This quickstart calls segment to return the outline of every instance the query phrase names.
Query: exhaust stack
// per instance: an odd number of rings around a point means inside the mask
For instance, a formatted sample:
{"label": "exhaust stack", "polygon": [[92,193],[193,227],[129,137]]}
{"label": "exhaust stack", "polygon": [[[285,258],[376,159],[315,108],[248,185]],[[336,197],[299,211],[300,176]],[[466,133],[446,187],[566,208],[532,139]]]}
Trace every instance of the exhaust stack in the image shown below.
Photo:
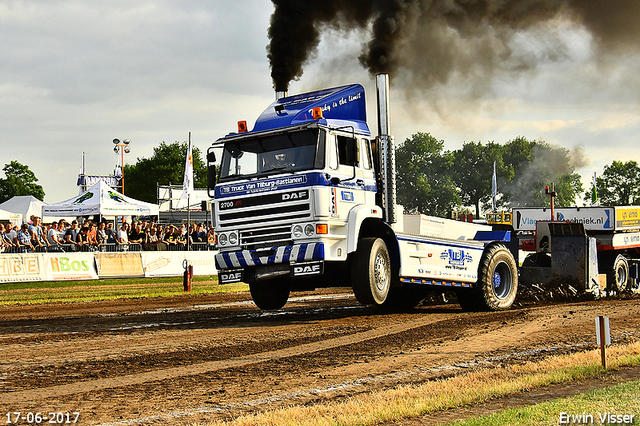
{"label": "exhaust stack", "polygon": [[278,100],[280,99],[288,96],[288,91],[286,90],[276,90],[275,95],[275,99]]}
{"label": "exhaust stack", "polygon": [[382,181],[383,207],[385,211],[385,219],[388,224],[397,223],[396,212],[396,163],[394,141],[391,135],[389,109],[389,78],[388,74],[379,74],[376,76],[377,94],[378,136],[380,143],[379,153],[381,157],[380,162],[382,166]]}

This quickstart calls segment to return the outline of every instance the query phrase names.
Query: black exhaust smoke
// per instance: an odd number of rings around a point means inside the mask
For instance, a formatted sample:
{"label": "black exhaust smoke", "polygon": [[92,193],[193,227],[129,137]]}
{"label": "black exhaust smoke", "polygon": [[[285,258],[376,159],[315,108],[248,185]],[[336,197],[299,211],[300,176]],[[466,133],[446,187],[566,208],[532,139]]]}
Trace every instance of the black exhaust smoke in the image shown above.
{"label": "black exhaust smoke", "polygon": [[513,51],[512,38],[521,31],[535,29],[542,24],[549,24],[544,30],[548,31],[555,19],[568,20],[584,27],[591,34],[598,51],[606,53],[629,47],[637,51],[640,44],[640,1],[633,0],[348,0],[272,0],[275,7],[270,23],[268,52],[275,91],[286,91],[290,82],[302,76],[304,64],[315,54],[323,30],[329,28],[347,31],[354,29],[371,29],[371,39],[363,45],[359,61],[373,75],[379,73],[393,73],[399,69],[407,70],[412,87],[425,88],[446,83],[454,71],[478,83],[498,72],[519,72],[534,69],[539,62],[553,60],[562,56],[562,46],[552,46],[538,57]]}

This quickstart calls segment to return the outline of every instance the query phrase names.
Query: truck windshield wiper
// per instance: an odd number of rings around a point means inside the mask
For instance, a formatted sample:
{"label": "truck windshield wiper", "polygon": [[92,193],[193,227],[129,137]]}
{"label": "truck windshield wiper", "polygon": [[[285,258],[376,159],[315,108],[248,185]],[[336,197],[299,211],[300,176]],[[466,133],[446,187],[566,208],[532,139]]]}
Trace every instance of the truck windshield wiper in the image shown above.
{"label": "truck windshield wiper", "polygon": [[290,165],[284,165],[286,166],[273,167],[268,170],[269,172],[274,171],[286,170],[287,169],[291,167]]}

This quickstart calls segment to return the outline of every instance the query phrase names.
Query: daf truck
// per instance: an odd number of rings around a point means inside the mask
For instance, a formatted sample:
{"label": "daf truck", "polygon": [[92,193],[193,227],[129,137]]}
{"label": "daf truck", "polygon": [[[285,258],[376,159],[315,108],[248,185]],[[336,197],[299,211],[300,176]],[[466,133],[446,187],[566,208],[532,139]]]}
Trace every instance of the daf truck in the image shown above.
{"label": "daf truck", "polygon": [[257,119],[251,131],[244,120],[238,123],[238,130],[215,141],[207,152],[209,191],[213,201],[218,253],[215,257],[220,283],[248,282],[254,303],[261,309],[278,309],[285,305],[292,291],[341,286],[351,286],[358,301],[364,305],[409,307],[417,304],[428,290],[454,290],[462,307],[468,310],[505,310],[515,301],[518,284],[517,254],[518,244],[511,231],[495,231],[490,227],[422,215],[404,215],[401,206],[396,205],[396,171],[394,142],[390,132],[388,75],[376,76],[377,90],[378,136],[373,136],[366,119],[365,90],[359,83],[288,96],[282,93]]}

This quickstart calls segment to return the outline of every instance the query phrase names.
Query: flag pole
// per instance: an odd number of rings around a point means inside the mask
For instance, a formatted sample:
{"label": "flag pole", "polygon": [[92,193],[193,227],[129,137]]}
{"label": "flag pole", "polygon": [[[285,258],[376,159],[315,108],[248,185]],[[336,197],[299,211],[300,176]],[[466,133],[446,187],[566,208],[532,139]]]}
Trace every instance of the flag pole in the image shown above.
{"label": "flag pole", "polygon": [[[180,199],[182,200],[187,199],[187,234],[190,221],[190,197],[194,191],[193,174],[193,155],[191,141],[191,132],[189,132],[188,146],[186,156],[184,177],[183,184],[183,190]],[[189,250],[189,244],[188,235],[187,236],[187,250]]]}
{"label": "flag pole", "polygon": [[594,172],[592,186],[591,202],[591,206],[596,206],[598,205],[597,186],[597,180],[596,176],[597,174],[598,173]]}
{"label": "flag pole", "polygon": [[492,211],[495,213],[497,209],[496,208],[497,185],[496,166],[496,162],[494,161],[493,165],[492,186]]}

